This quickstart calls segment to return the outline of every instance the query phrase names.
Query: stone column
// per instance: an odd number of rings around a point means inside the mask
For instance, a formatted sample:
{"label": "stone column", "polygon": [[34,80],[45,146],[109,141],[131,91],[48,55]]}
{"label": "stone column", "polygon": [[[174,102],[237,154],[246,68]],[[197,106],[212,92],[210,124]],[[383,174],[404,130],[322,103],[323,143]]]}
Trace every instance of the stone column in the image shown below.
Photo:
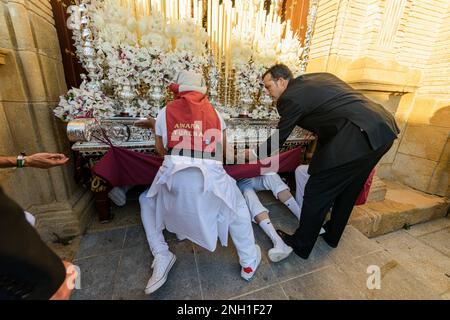
{"label": "stone column", "polygon": [[[39,152],[62,152],[72,157],[70,146],[66,137],[64,124],[53,116],[52,109],[59,102],[59,96],[67,91],[58,40],[49,1],[29,0],[2,0],[0,6],[0,155],[15,155],[23,151],[29,154]],[[0,171],[0,182],[5,191],[25,209],[36,215],[38,229],[45,239],[54,232],[60,235],[71,235],[78,234],[84,230],[93,207],[92,194],[76,184],[73,175],[74,167],[73,159],[69,165],[46,170],[27,168]]]}

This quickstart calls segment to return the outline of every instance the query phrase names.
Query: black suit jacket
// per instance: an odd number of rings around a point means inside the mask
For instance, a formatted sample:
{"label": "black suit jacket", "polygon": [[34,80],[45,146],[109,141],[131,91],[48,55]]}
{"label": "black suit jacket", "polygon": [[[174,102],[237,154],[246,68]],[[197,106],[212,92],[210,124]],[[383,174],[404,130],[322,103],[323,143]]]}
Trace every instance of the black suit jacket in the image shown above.
{"label": "black suit jacket", "polygon": [[42,240],[37,232],[27,221],[23,210],[16,203],[6,196],[0,187],[0,300],[11,299],[49,299],[58,289],[62,285],[66,275],[65,268],[61,260]]}
{"label": "black suit jacket", "polygon": [[[375,103],[353,89],[337,77],[328,73],[313,73],[300,76],[290,81],[287,88],[280,97],[277,103],[277,108],[281,117],[278,124],[279,134],[279,146],[280,148],[297,125],[316,134],[318,139],[317,147],[309,168],[309,173],[312,174],[344,164],[362,157],[394,140],[400,132],[393,116],[380,105]],[[260,147],[267,148],[269,155],[277,150],[271,150],[270,145],[274,135]]]}

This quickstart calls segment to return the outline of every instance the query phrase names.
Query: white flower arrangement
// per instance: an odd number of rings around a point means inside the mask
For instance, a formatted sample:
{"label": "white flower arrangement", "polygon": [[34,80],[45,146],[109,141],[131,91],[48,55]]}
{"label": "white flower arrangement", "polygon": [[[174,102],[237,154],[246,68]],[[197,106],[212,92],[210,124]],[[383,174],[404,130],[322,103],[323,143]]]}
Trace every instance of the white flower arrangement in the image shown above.
{"label": "white flower arrangement", "polygon": [[87,81],[84,79],[79,88],[73,88],[69,90],[65,96],[60,96],[60,101],[57,107],[53,111],[54,115],[64,121],[69,121],[76,118],[91,117],[112,117],[115,113],[115,104],[113,100],[100,91],[92,90]]}
{"label": "white flower arrangement", "polygon": [[127,45],[121,45],[120,47],[114,48],[106,54],[106,62],[108,66],[108,78],[111,79],[119,85],[137,85],[139,82],[139,70],[136,64],[137,60],[138,52],[138,48]]}
{"label": "white flower arrangement", "polygon": [[235,87],[237,91],[241,96],[243,95],[251,97],[255,96],[259,91],[262,84],[261,76],[262,68],[257,66],[252,62],[250,61],[245,64],[240,64],[236,66],[235,71]]}
{"label": "white flower arrangement", "polygon": [[[148,98],[142,90],[138,92],[137,87],[143,84],[148,87],[157,86],[163,86],[171,82],[179,71],[184,69],[202,72],[204,67],[207,63],[206,54],[206,46],[207,34],[205,30],[189,18],[167,24],[159,12],[152,12],[151,16],[144,16],[136,20],[133,12],[121,6],[118,0],[92,0],[86,6],[91,34],[89,47],[95,52],[89,56],[85,56],[86,44],[86,37],[82,36],[82,30],[76,18],[80,13],[76,6],[71,7],[68,25],[73,31],[73,37],[77,56],[84,67],[88,70],[97,70],[88,75],[99,80],[104,77],[101,83],[110,87],[106,92],[115,94],[109,98],[95,85],[89,86],[87,81],[83,81],[79,89],[73,88],[64,96],[60,97],[60,103],[54,111],[55,115],[67,122],[77,116],[88,116],[105,117],[114,115],[113,101],[121,100],[115,96],[120,93],[123,87],[127,87],[128,92],[135,96],[126,106],[126,110],[116,110],[125,112],[132,116],[156,115],[158,110],[149,104]],[[106,102],[105,108],[99,105],[100,101]],[[85,100],[80,96],[87,95]]]}
{"label": "white flower arrangement", "polygon": [[[152,10],[151,15],[137,18],[132,10],[122,7],[119,0],[91,0],[86,5],[89,23],[85,25],[83,32],[75,18],[75,8],[68,22],[73,31],[76,53],[80,61],[89,73],[89,77],[95,85],[90,86],[86,80],[79,89],[73,88],[61,99],[59,105],[54,111],[55,115],[66,121],[78,116],[89,115],[99,117],[114,116],[114,102],[119,100],[119,92],[126,101],[126,109],[116,109],[117,114],[124,111],[132,116],[156,115],[158,109],[152,106],[148,101],[150,94],[146,89],[156,86],[161,88],[172,81],[179,71],[185,69],[203,73],[204,69],[208,64],[206,43],[208,36],[204,28],[191,18],[184,18],[180,20],[167,22],[161,14]],[[231,42],[232,68],[235,72],[235,86],[239,98],[250,98],[257,104],[256,98],[262,95],[263,86],[261,76],[264,69],[277,62],[281,62],[290,66],[295,73],[300,66],[299,53],[300,43],[290,30],[289,22],[286,27],[289,31],[283,42],[279,43],[277,34],[269,30],[266,34],[258,34],[243,28],[233,30]],[[250,113],[250,117],[260,118],[273,117],[272,111],[258,104]],[[238,115],[238,108],[224,108],[223,112],[233,117]],[[263,0],[252,0],[250,4],[256,12]],[[86,25],[92,32],[86,45],[86,37],[81,33],[86,32]],[[87,93],[86,100],[80,97]],[[100,102],[106,103],[104,107],[100,106]],[[125,98],[125,90],[130,98]],[[109,95],[108,98],[101,90]]]}

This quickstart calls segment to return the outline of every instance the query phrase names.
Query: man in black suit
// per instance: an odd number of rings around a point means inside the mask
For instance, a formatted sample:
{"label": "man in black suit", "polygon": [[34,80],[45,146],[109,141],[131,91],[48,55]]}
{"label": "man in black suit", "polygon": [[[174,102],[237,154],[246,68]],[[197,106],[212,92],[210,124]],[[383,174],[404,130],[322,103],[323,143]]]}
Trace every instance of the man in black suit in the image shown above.
{"label": "man in black suit", "polygon": [[296,126],[309,130],[317,135],[317,147],[311,161],[308,172],[311,176],[306,184],[299,226],[293,235],[289,235],[279,229],[278,232],[285,242],[292,247],[297,255],[306,259],[312,250],[328,212],[332,206],[331,219],[324,225],[325,233],[322,238],[332,247],[337,246],[348,220],[355,202],[371,171],[382,157],[390,148],[400,132],[393,116],[380,105],[373,102],[354,90],[339,78],[329,73],[315,73],[302,75],[294,79],[291,72],[287,66],[278,63],[267,70],[263,76],[264,85],[275,102],[280,116],[278,136],[274,135],[259,147],[260,152],[267,150],[267,154],[272,154],[277,150],[271,150],[272,140],[279,139],[279,147],[283,144]]}

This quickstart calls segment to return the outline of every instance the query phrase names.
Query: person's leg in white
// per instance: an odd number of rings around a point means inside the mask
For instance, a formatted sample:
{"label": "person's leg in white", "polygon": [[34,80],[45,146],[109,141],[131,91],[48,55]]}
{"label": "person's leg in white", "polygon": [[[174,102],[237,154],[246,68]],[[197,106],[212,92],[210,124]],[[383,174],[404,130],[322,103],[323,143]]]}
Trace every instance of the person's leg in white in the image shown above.
{"label": "person's leg in white", "polygon": [[108,197],[118,206],[124,206],[126,203],[126,194],[128,191],[133,186],[122,186],[118,187],[114,187],[108,194]]}
{"label": "person's leg in white", "polygon": [[298,204],[295,200],[289,189],[286,189],[278,193],[278,199],[282,202],[283,202],[286,207],[292,212],[297,219],[300,219],[301,211],[301,210]]}
{"label": "person's leg in white", "polygon": [[[300,212],[300,213],[298,218],[300,219],[301,214],[301,210],[303,203],[304,190],[310,176],[308,172],[309,165],[301,165],[296,168],[295,172],[296,188],[296,194],[295,199],[298,204]],[[321,228],[320,233],[321,234],[325,233],[325,232],[324,228]]]}
{"label": "person's leg in white", "polygon": [[160,288],[167,281],[168,274],[176,260],[175,255],[169,251],[169,248],[164,238],[162,230],[158,230],[156,223],[156,213],[155,198],[147,198],[146,196],[148,189],[140,195],[139,199],[141,210],[141,218],[146,234],[147,240],[154,258],[152,265],[153,271],[152,275],[147,284],[145,290],[145,294],[149,294]]}
{"label": "person's leg in white", "polygon": [[300,208],[300,210],[303,204],[303,199],[305,187],[310,175],[307,173],[309,166],[307,165],[301,165],[296,168],[295,172],[296,188],[296,194],[295,198]]}
{"label": "person's leg in white", "polygon": [[244,197],[246,201],[251,214],[252,218],[262,229],[266,233],[273,243],[273,247],[268,252],[269,259],[274,262],[277,262],[282,260],[289,256],[292,251],[291,247],[286,245],[277,233],[270,220],[269,216],[268,211],[261,203],[256,193],[253,189],[246,189],[243,193]]}
{"label": "person's leg in white", "polygon": [[274,245],[273,248],[269,249],[268,254],[269,259],[273,262],[278,262],[288,257],[291,253],[294,250],[284,242],[277,233],[274,227],[269,218],[268,212],[263,212],[255,217],[255,220],[262,229],[269,237]]}
{"label": "person's leg in white", "polygon": [[27,221],[28,221],[28,223],[34,227],[35,227],[36,218],[30,213],[26,211],[24,211],[25,216]]}
{"label": "person's leg in white", "polygon": [[299,220],[301,211],[298,204],[291,193],[289,187],[282,181],[281,177],[277,174],[267,175],[263,176],[263,181],[265,188],[271,190],[274,196],[282,202]]}
{"label": "person's leg in white", "polygon": [[253,231],[250,218],[250,214],[244,199],[240,193],[238,193],[239,197],[238,205],[236,209],[236,214],[229,226],[229,232],[237,251],[239,258],[239,262],[241,266],[241,277],[248,281],[253,277],[261,261],[261,252],[259,247],[255,242]]}

